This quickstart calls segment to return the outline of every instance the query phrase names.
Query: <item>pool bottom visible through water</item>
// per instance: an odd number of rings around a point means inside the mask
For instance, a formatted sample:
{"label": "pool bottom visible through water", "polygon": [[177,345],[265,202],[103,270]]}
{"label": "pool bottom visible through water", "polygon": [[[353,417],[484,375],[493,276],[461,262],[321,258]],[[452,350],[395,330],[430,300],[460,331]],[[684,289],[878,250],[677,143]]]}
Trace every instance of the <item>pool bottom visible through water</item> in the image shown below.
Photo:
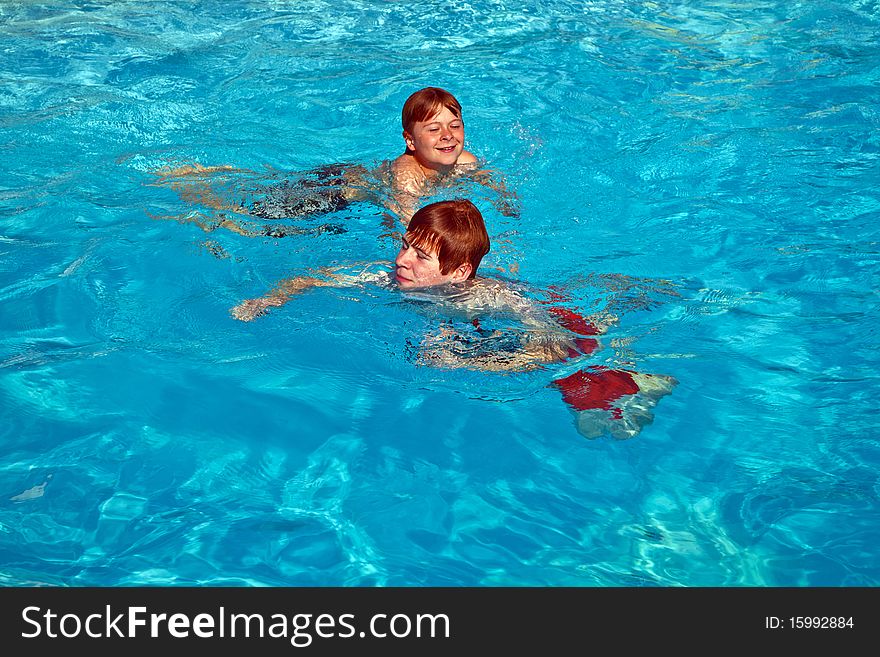
{"label": "pool bottom visible through water", "polygon": [[[878,174],[877,12],[872,2],[747,6],[734,3],[458,3],[407,7],[361,0],[227,4],[222,9],[180,3],[8,4],[0,13],[4,163],[0,184],[0,583],[10,586],[579,586],[874,587],[878,582],[878,444],[875,412]],[[229,310],[286,279],[357,262],[394,261],[401,226],[388,218],[382,195],[310,217],[274,219],[243,212],[270,186],[329,164],[377,165],[403,152],[399,111],[410,93],[429,84],[450,89],[462,103],[467,147],[517,195],[517,216],[503,213],[497,190],[462,182],[424,200],[469,197],[483,213],[492,244],[480,274],[522,287],[582,349],[532,371],[506,372],[439,366],[422,358],[426,339],[444,339],[463,357],[515,354],[530,330],[507,315],[461,313],[377,285],[312,289],[250,322],[235,321]],[[607,403],[598,391],[630,389],[610,372],[631,372],[671,383],[652,400],[625,394]],[[165,175],[180,166],[217,167],[199,174],[217,196],[196,193]],[[578,319],[614,318],[594,350]],[[228,230],[228,218],[248,224],[257,236]],[[637,419],[638,432],[621,432],[626,417]]]}

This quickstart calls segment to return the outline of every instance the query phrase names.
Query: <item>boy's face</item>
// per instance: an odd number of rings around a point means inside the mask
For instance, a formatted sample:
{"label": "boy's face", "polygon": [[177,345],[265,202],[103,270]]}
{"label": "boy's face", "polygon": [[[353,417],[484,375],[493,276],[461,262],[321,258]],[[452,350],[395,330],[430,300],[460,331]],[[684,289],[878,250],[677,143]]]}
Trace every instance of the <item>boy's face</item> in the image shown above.
{"label": "boy's face", "polygon": [[416,122],[412,127],[412,131],[404,133],[407,148],[414,152],[415,157],[422,166],[433,169],[441,169],[453,166],[457,161],[463,150],[464,140],[464,127],[462,119],[457,117],[446,107],[442,107],[438,113],[422,122]]}
{"label": "boy's face", "polygon": [[463,265],[446,274],[442,274],[440,270],[441,267],[437,251],[426,251],[410,244],[408,233],[403,236],[400,250],[395,261],[396,270],[395,277],[399,287],[404,290],[428,287],[451,283],[459,282],[466,279],[470,271],[470,265]]}

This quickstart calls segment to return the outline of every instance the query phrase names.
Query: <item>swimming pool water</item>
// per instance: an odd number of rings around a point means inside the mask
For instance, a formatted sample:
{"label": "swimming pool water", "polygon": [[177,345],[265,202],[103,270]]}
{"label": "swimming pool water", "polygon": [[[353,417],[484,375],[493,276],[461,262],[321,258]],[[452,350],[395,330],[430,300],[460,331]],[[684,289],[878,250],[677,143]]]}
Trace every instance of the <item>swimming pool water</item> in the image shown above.
{"label": "swimming pool water", "polygon": [[[880,583],[877,383],[880,186],[880,5],[868,0],[798,3],[455,0],[437,5],[361,0],[277,2],[8,2],[0,6],[0,149],[0,583],[7,585],[268,585],[875,586]],[[408,348],[441,320],[388,292],[317,290],[248,325],[232,320],[228,308],[269,289],[279,278],[324,265],[394,257],[380,209],[364,203],[327,217],[347,233],[257,240],[176,221],[208,210],[156,182],[156,170],[177,164],[230,165],[271,175],[336,162],[376,163],[401,152],[399,110],[409,93],[427,85],[446,87],[463,103],[468,148],[503,174],[522,202],[518,219],[498,214],[487,191],[472,190],[494,243],[483,270],[542,288],[560,286],[582,312],[610,308],[622,318],[598,353],[581,362],[521,375],[419,367]],[[587,363],[672,375],[680,382],[655,408],[655,421],[630,440],[583,438],[552,380]]]}

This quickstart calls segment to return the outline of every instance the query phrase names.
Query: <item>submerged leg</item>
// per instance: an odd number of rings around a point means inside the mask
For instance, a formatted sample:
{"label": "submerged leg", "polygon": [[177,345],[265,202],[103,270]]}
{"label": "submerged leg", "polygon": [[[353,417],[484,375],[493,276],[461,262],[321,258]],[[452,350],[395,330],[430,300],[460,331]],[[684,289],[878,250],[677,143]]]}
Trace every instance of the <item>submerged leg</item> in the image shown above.
{"label": "submerged leg", "polygon": [[275,239],[293,236],[310,235],[320,235],[326,233],[339,234],[347,232],[346,228],[340,224],[330,223],[321,224],[317,226],[306,228],[282,225],[263,225],[232,218],[220,213],[218,219],[211,218],[201,213],[197,213],[187,216],[151,216],[155,219],[172,219],[182,223],[193,223],[205,232],[210,233],[220,228],[247,237],[267,237]]}
{"label": "submerged leg", "polygon": [[[217,166],[205,166],[195,163],[172,168],[168,167],[157,170],[155,185],[168,187],[176,191],[183,200],[209,208],[266,219],[277,219],[316,216],[342,210],[354,201],[367,199],[367,169],[359,164],[331,164],[300,173],[277,184],[259,185],[256,179],[265,177],[251,170],[239,169],[227,165]],[[256,200],[243,199],[237,202],[232,200],[240,195],[253,199],[255,189],[260,198]]]}
{"label": "submerged leg", "polygon": [[596,438],[606,434],[618,439],[628,439],[638,434],[642,429],[653,421],[653,408],[662,397],[670,393],[678,381],[670,376],[596,367],[580,371],[552,383],[561,390],[564,401],[576,412],[576,425],[579,433],[588,438]]}
{"label": "submerged leg", "polygon": [[186,201],[219,210],[242,212],[243,208],[240,204],[232,202],[218,191],[218,179],[223,175],[228,175],[246,173],[253,173],[246,170],[238,169],[225,165],[206,167],[196,163],[175,167],[165,167],[154,172],[156,179],[155,186],[164,186],[174,190]]}

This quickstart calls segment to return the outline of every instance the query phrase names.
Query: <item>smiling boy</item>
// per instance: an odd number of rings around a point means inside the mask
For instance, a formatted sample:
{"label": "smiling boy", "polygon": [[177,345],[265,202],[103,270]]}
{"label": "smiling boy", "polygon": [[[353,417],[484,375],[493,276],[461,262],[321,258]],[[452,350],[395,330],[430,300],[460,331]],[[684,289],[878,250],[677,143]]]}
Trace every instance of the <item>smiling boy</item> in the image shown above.
{"label": "smiling boy", "polygon": [[197,164],[159,170],[157,184],[173,188],[185,199],[222,212],[217,221],[199,214],[173,218],[183,223],[194,223],[207,232],[222,228],[249,237],[279,237],[330,232],[346,232],[343,226],[329,225],[306,228],[258,224],[235,215],[240,215],[272,220],[317,215],[344,210],[350,203],[364,201],[386,207],[405,227],[424,198],[458,181],[471,180],[496,192],[498,197],[492,201],[504,215],[518,215],[518,200],[495,173],[479,168],[477,157],[464,149],[465,132],[461,104],[450,92],[437,87],[426,87],[411,94],[405,102],[401,114],[405,152],[391,161],[385,161],[373,171],[360,164],[341,164],[327,165],[297,174],[280,182],[258,187],[263,197],[250,203],[234,202],[215,189],[216,185],[235,187],[235,181],[257,173],[226,166],[203,167]]}
{"label": "smiling boy", "polygon": [[444,89],[433,87],[427,87],[412,94],[405,102],[401,114],[406,151],[391,163],[392,193],[397,204],[396,212],[401,218],[412,216],[416,205],[422,196],[441,183],[456,175],[463,175],[476,167],[465,166],[475,164],[478,158],[464,149],[465,132],[461,105],[453,95]]}

